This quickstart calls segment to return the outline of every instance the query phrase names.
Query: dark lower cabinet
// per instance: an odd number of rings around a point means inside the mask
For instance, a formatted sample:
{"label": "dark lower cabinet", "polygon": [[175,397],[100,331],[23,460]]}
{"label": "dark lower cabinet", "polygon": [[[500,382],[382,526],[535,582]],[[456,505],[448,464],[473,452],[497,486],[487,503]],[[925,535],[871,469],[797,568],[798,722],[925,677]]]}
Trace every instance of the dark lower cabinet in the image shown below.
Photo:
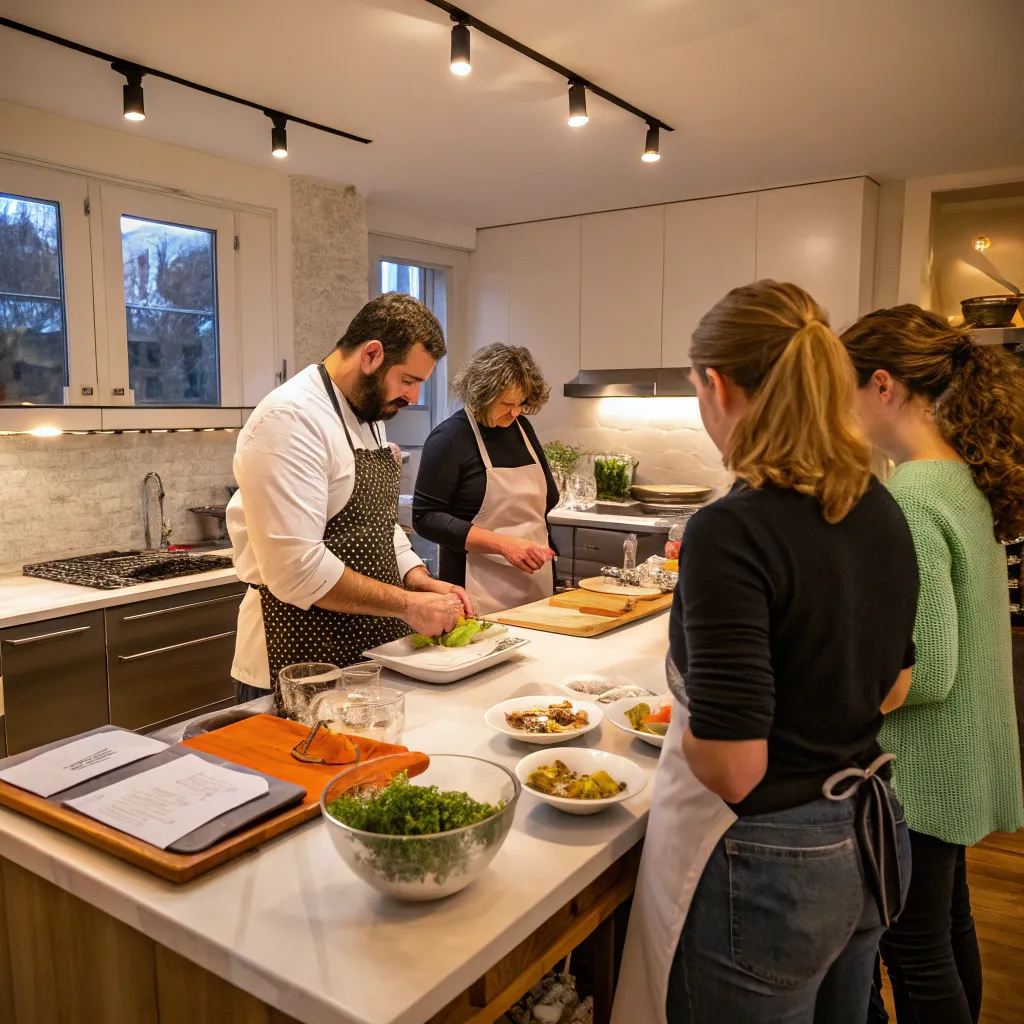
{"label": "dark lower cabinet", "polygon": [[0,660],[3,672],[6,753],[13,755],[108,723],[107,664],[102,610],[7,628],[0,632]]}
{"label": "dark lower cabinet", "polygon": [[246,590],[245,584],[234,583],[105,610],[110,713],[110,723],[131,730],[146,730],[233,702],[233,685],[230,672],[234,649],[238,607]]}
{"label": "dark lower cabinet", "polygon": [[5,722],[4,724],[3,716],[0,716],[0,757],[7,757],[6,737]]}

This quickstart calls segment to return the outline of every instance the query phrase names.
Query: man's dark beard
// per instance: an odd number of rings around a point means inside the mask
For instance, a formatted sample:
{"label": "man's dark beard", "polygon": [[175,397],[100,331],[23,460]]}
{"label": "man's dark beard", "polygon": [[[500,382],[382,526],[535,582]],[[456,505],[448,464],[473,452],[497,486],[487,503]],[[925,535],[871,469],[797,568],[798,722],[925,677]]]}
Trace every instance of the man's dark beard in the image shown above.
{"label": "man's dark beard", "polygon": [[388,402],[385,389],[385,379],[387,368],[382,367],[370,374],[361,374],[356,382],[353,394],[348,397],[349,403],[359,419],[364,422],[384,421],[392,419],[395,415],[409,404],[405,398],[397,398]]}

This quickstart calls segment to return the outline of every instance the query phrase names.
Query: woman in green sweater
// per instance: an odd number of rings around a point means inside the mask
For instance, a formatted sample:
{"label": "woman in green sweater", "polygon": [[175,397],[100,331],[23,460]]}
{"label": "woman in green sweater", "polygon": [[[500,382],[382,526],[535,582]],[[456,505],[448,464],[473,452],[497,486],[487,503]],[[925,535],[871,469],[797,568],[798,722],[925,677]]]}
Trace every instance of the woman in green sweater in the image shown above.
{"label": "woman in green sweater", "polygon": [[[981,965],[967,887],[965,849],[993,831],[1013,831],[1024,825],[1019,744],[1015,720],[1005,551],[1000,543],[1024,534],[1024,427],[1019,411],[1024,403],[1024,373],[1003,349],[974,345],[967,331],[911,304],[867,314],[841,336],[859,375],[859,410],[872,442],[898,466],[888,486],[910,524],[919,565],[920,593],[915,629],[917,661],[906,703],[887,717],[879,737],[883,749],[896,754],[892,785],[904,806],[911,831],[912,873],[906,909],[880,942],[900,1024],[967,1024],[978,1021],[981,1002]],[[880,998],[875,999],[874,1020],[887,1020]]]}

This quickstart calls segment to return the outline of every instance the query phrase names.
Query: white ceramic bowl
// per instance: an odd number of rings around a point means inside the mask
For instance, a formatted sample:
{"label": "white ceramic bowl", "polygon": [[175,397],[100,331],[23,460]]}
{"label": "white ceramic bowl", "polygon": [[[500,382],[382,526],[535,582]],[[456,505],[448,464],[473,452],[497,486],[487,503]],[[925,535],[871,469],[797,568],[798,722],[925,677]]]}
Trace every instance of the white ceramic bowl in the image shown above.
{"label": "white ceramic bowl", "polygon": [[647,698],[625,698],[608,705],[605,711],[608,721],[621,730],[634,738],[642,740],[660,749],[664,743],[665,737],[653,734],[641,732],[633,728],[625,713],[640,703],[648,703],[653,712],[672,702],[671,695],[665,694]]}
{"label": "white ceramic bowl", "polygon": [[[559,744],[584,735],[599,727],[604,717],[604,713],[598,705],[588,701],[562,697],[558,695],[546,694],[513,698],[496,704],[485,712],[485,722],[494,730],[509,737],[528,744],[548,746],[554,744]],[[565,699],[569,699],[574,709],[587,711],[589,721],[586,726],[560,733],[530,733],[509,727],[505,715],[510,712],[560,703]]]}
{"label": "white ceramic bowl", "polygon": [[[539,751],[528,755],[518,762],[515,770],[522,787],[523,793],[549,804],[566,813],[578,815],[591,815],[599,812],[614,804],[620,803],[640,793],[646,785],[646,777],[644,771],[632,761],[620,755],[590,748],[571,747],[556,751]],[[542,766],[551,765],[556,759],[561,761],[571,770],[581,774],[590,774],[603,769],[617,782],[626,782],[626,789],[614,796],[597,800],[571,799],[546,794],[528,787],[527,781],[531,773]]]}

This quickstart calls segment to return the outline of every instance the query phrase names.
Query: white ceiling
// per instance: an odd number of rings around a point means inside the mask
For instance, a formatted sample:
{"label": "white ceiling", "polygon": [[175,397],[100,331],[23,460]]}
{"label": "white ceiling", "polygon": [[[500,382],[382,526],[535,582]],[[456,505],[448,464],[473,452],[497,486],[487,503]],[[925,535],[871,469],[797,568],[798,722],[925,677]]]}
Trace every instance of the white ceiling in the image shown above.
{"label": "white ceiling", "polygon": [[154,67],[374,139],[367,147],[291,125],[287,168],[269,156],[269,123],[262,115],[148,77],[145,82],[147,121],[131,126],[120,117],[122,79],[98,61],[0,27],[0,98],[258,165],[352,183],[378,205],[480,226],[867,173],[881,180],[1024,164],[1024,2],[1020,0],[464,0],[469,11],[676,127],[663,135],[660,164],[640,162],[645,127],[639,119],[590,96],[591,124],[580,130],[567,127],[566,82],[523,57],[475,33],[472,75],[460,80],[447,70],[450,21],[423,0],[182,0],[144,4],[134,0],[0,0],[3,15]]}

